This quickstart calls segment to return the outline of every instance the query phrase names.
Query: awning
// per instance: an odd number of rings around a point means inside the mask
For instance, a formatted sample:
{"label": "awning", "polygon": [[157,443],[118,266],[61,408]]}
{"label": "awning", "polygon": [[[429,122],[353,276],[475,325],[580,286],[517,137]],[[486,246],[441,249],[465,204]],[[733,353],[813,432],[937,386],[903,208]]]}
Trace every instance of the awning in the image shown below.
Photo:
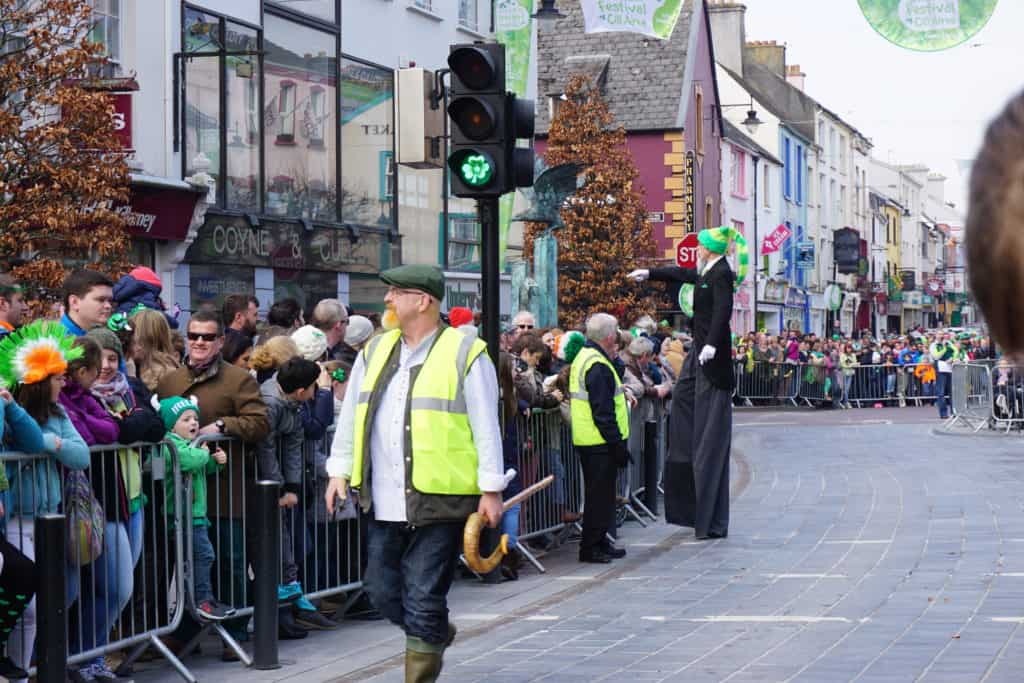
{"label": "awning", "polygon": [[194,187],[187,182],[137,174],[132,174],[129,206],[120,207],[118,211],[126,219],[129,235],[151,239],[182,241],[186,238],[197,202],[201,198],[205,195],[205,189]]}

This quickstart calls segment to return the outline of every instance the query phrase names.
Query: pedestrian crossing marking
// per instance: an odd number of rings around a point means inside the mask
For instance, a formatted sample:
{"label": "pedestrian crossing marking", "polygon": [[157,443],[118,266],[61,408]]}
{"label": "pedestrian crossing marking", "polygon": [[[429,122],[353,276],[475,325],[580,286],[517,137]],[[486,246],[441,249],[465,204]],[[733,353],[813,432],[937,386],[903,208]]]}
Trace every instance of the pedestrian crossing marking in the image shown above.
{"label": "pedestrian crossing marking", "polygon": [[560,619],[560,617],[556,615],[535,615],[524,618],[527,621],[556,621]]}
{"label": "pedestrian crossing marking", "polygon": [[703,623],[825,623],[829,622],[842,623],[849,623],[849,619],[841,617],[809,616],[783,615],[719,615],[699,618],[691,618],[684,621]]}
{"label": "pedestrian crossing marking", "polygon": [[889,544],[893,542],[893,539],[873,539],[869,540],[830,540],[824,541],[824,544],[839,544],[862,545],[885,544]]}
{"label": "pedestrian crossing marking", "polygon": [[762,577],[772,578],[777,580],[782,579],[842,579],[849,578],[844,574],[806,573],[792,573],[776,574],[764,573]]}

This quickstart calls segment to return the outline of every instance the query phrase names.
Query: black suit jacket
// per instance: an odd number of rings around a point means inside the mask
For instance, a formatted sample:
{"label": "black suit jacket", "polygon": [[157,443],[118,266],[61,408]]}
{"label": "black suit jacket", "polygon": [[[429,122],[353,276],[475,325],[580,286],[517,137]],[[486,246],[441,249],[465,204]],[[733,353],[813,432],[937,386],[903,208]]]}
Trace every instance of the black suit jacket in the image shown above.
{"label": "black suit jacket", "polygon": [[701,277],[695,269],[669,267],[650,270],[650,280],[694,284],[693,344],[690,352],[697,355],[706,344],[716,348],[716,356],[701,367],[708,381],[717,388],[730,391],[735,387],[735,378],[731,360],[731,323],[735,276],[726,258],[722,258]]}

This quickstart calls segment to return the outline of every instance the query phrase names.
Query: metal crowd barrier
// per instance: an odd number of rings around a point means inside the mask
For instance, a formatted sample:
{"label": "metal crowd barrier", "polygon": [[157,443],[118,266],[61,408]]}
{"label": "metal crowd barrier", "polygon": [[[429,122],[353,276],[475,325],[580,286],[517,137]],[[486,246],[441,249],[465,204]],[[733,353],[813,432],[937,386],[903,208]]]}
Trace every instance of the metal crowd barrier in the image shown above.
{"label": "metal crowd barrier", "polygon": [[569,527],[577,522],[583,509],[583,488],[582,470],[574,452],[570,428],[562,418],[560,409],[532,411],[529,417],[517,415],[516,428],[520,447],[517,467],[524,489],[549,475],[554,475],[555,479],[551,486],[523,502],[520,510],[518,548],[525,558],[541,572],[546,571],[533,552],[524,542],[545,537],[557,544]]}
{"label": "metal crowd barrier", "polygon": [[[960,424],[976,433],[987,426],[996,426],[998,419],[996,413],[997,407],[994,398],[993,371],[991,364],[985,363],[955,363],[952,368],[950,392],[951,396],[952,415],[945,425],[947,430]],[[1005,392],[1003,396],[1008,398],[1010,394]]]}
{"label": "metal crowd barrier", "polygon": [[[365,553],[365,521],[358,512],[355,496],[351,496],[329,516],[325,501],[327,477],[323,464],[329,453],[333,432],[320,441],[305,440],[300,456],[303,464],[297,505],[282,509],[282,558],[291,558],[296,568],[296,576],[284,576],[284,562],[277,569],[279,586],[297,580],[307,600],[343,597],[331,610],[344,615],[361,595]],[[194,577],[189,575],[189,611],[193,624],[185,633],[190,637],[183,652],[191,651],[209,630],[213,630],[247,667],[253,661],[237,642],[246,638],[247,622],[254,612],[253,588],[256,536],[257,532],[248,521],[257,519],[253,507],[255,482],[264,475],[258,471],[255,447],[228,436],[201,436],[196,443],[224,450],[228,458],[224,467],[208,476],[208,532],[215,556],[212,571],[213,593],[219,601],[236,609],[233,618],[223,622],[204,621],[197,612]],[[187,538],[187,561],[190,568],[194,566],[194,549],[190,533]],[[290,455],[278,452],[279,462]],[[187,524],[191,528],[191,510],[189,506]]]}
{"label": "metal crowd barrier", "polygon": [[735,365],[736,379],[736,397],[746,405],[774,403],[790,403],[796,407],[800,388],[799,366],[791,364],[755,361],[752,366],[743,361],[737,361]]}
{"label": "metal crowd barrier", "polygon": [[[69,666],[80,665],[100,656],[114,655],[120,674],[130,674],[134,662],[151,646],[189,683],[197,680],[181,661],[212,630],[246,667],[253,661],[237,642],[246,638],[253,612],[254,548],[254,487],[259,475],[255,447],[226,436],[201,436],[195,443],[223,449],[228,459],[220,470],[207,473],[207,532],[214,551],[211,579],[215,599],[236,610],[228,621],[204,620],[197,606],[192,501],[194,473],[183,473],[172,442],[94,447],[84,474],[102,492],[108,484],[125,482],[138,507],[128,524],[105,524],[105,554],[81,567],[71,557],[66,568],[68,617]],[[305,598],[312,600],[340,597],[337,608],[343,615],[361,595],[365,556],[365,527],[354,498],[329,517],[324,501],[327,479],[323,466],[334,434],[330,433],[322,440],[304,442],[300,504],[282,512],[282,557],[291,551]],[[519,466],[524,488],[554,473],[554,485],[522,503],[517,548],[542,573],[545,568],[523,542],[548,536],[558,545],[577,529],[585,506],[582,470],[573,448],[570,428],[557,409],[519,416],[520,444]],[[7,470],[12,489],[3,496],[7,537],[31,558],[31,518],[20,514],[23,503],[40,512],[63,512],[58,492],[26,486],[49,473],[63,481],[63,468],[52,456],[5,453],[0,458]],[[642,502],[648,456],[642,448],[620,475],[620,508],[643,525],[641,514],[657,518]],[[16,663],[31,665],[33,652],[32,613],[11,639],[9,652]],[[129,586],[117,581],[117,595],[107,602],[105,576],[106,562],[132,576]],[[653,458],[662,463],[667,435],[667,415],[660,421]],[[170,635],[185,645],[174,654],[161,639]],[[286,582],[282,567],[277,568],[278,583]]]}
{"label": "metal crowd barrier", "polygon": [[[95,446],[84,472],[101,505],[109,488],[125,486],[132,500],[120,501],[130,521],[104,522],[102,553],[91,563],[82,561],[81,546],[71,540],[80,537],[70,528],[65,569],[67,619],[65,626],[71,668],[102,656],[131,649],[120,669],[125,672],[142,651],[151,645],[185,677],[192,680],[179,660],[159,640],[177,628],[184,614],[183,546],[179,520],[182,490],[180,469],[167,463],[161,453],[163,445],[173,451],[172,443]],[[0,463],[6,467],[10,488],[4,495],[6,539],[30,559],[36,557],[32,532],[34,516],[62,511],[66,468],[52,455],[9,453],[0,454]],[[33,656],[37,619],[34,599],[12,632],[7,653],[32,676],[36,675]],[[164,517],[169,495],[175,512],[170,525]]]}
{"label": "metal crowd barrier", "polygon": [[[830,402],[848,408],[879,404],[899,407],[931,405],[935,400],[936,384],[923,369],[934,367],[931,363],[908,365],[859,365],[846,369],[809,364],[794,365],[759,361],[752,364],[738,360],[734,365],[736,376],[736,399],[746,405],[801,404],[813,405]],[[985,395],[984,387],[976,380],[967,388],[974,403],[982,401]]]}
{"label": "metal crowd barrier", "polygon": [[993,398],[991,407],[992,411],[993,427],[1009,432],[1014,429],[1024,429],[1024,367],[1004,361],[997,364],[991,371],[991,382]]}

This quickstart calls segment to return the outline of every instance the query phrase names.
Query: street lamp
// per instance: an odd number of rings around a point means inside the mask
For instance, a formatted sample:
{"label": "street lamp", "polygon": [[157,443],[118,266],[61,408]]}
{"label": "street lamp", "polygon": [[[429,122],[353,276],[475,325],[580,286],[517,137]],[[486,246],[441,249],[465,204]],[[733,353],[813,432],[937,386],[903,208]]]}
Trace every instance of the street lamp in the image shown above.
{"label": "street lamp", "polygon": [[566,17],[565,15],[559,12],[555,6],[556,0],[541,0],[541,5],[537,12],[532,15],[532,18],[543,20],[554,20]]}
{"label": "street lamp", "polygon": [[721,111],[727,108],[744,107],[748,107],[746,119],[741,123],[746,129],[751,136],[755,135],[758,128],[763,122],[758,118],[757,113],[753,106],[752,95],[750,101],[744,104],[717,105]]}

